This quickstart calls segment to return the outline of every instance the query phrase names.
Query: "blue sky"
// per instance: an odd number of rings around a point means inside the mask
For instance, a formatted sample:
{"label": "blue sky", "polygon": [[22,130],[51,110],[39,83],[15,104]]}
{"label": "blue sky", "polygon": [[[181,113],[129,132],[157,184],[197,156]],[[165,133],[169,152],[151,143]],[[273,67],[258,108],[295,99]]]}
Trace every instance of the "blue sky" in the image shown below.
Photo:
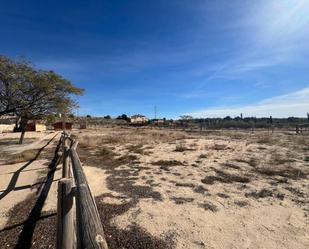
{"label": "blue sky", "polygon": [[1,2],[0,15],[1,38],[0,43],[0,53],[12,57],[25,56],[32,61],[38,68],[51,69],[63,75],[77,85],[86,89],[86,95],[77,99],[80,103],[79,115],[118,115],[124,113],[130,115],[139,113],[154,117],[154,106],[156,106],[160,117],[176,118],[183,114],[189,114],[196,117],[235,116],[242,112],[246,116],[305,116],[309,108],[309,0],[262,0],[252,1],[216,0],[141,0],[59,1],[54,0],[36,1],[32,0],[22,1],[11,0]]}

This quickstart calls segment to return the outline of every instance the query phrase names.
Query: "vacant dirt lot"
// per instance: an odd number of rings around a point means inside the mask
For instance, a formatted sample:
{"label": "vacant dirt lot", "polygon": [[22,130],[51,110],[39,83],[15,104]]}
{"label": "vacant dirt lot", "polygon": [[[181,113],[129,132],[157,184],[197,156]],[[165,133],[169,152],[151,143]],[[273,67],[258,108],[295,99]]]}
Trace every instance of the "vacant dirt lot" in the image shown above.
{"label": "vacant dirt lot", "polygon": [[[105,128],[107,129],[73,131],[74,136],[80,141],[78,151],[91,188],[96,200],[110,249],[119,248],[223,248],[309,248],[309,175],[309,136],[277,131],[273,134],[263,131],[214,131],[203,134],[175,131],[134,128]],[[54,135],[39,135],[35,133],[27,137],[25,146],[14,145],[17,139],[9,135],[0,137],[0,147],[2,158],[0,164],[0,176],[3,180],[0,203],[0,244],[8,248],[14,248],[16,244],[26,247],[18,240],[29,237],[29,231],[33,230],[28,245],[32,248],[55,248],[56,232],[56,186],[61,174],[60,165],[53,174],[48,170],[59,136],[50,142]]]}
{"label": "vacant dirt lot", "polygon": [[101,181],[92,184],[93,189],[99,189],[103,194],[96,198],[110,248],[294,248],[309,248],[309,210],[308,206],[309,186],[309,143],[308,136],[277,132],[271,135],[266,131],[259,131],[252,134],[247,131],[221,131],[204,134],[189,134],[176,131],[134,129],[103,129],[92,131],[74,132],[80,143],[78,151],[82,161],[85,165],[98,168],[97,174]]}

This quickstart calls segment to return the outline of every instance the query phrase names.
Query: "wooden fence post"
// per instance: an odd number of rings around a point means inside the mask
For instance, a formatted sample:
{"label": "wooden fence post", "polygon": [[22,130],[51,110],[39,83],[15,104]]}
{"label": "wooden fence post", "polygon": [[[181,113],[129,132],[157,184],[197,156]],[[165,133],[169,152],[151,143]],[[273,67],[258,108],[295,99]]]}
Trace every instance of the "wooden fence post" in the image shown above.
{"label": "wooden fence post", "polygon": [[62,178],[68,178],[72,175],[70,173],[69,160],[69,148],[66,144],[64,147],[63,156],[63,165],[62,174]]}
{"label": "wooden fence post", "polygon": [[74,243],[74,238],[75,234],[74,232],[73,213],[73,207],[72,184],[72,179],[61,179],[58,183],[58,206],[57,211],[58,209],[57,218],[57,249],[73,249]]}

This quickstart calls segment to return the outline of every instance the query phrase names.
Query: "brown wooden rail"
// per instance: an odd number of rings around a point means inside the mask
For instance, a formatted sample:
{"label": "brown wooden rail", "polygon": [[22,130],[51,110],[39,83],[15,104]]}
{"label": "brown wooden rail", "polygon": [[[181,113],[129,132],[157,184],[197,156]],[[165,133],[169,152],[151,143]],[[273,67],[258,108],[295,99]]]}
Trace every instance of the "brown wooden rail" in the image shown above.
{"label": "brown wooden rail", "polygon": [[95,202],[87,181],[85,174],[77,153],[76,150],[78,143],[76,140],[72,139],[68,133],[64,131],[61,138],[62,144],[63,165],[62,170],[62,178],[58,184],[58,202],[57,207],[58,211],[57,224],[57,249],[70,249],[74,248],[83,249],[108,249],[103,228]]}

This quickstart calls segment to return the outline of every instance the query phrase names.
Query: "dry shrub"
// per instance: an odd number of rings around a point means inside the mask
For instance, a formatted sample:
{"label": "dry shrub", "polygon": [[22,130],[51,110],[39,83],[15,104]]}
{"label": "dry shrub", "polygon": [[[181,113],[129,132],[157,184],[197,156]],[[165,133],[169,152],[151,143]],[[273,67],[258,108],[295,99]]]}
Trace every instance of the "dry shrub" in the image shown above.
{"label": "dry shrub", "polygon": [[201,159],[205,159],[209,157],[205,154],[203,154],[199,155],[200,160]]}
{"label": "dry shrub", "polygon": [[224,163],[220,165],[222,165],[222,166],[234,169],[240,169],[240,166],[230,163]]}
{"label": "dry shrub", "polygon": [[245,201],[234,201],[235,204],[240,207],[244,207],[249,205],[249,203]]}
{"label": "dry shrub", "polygon": [[197,193],[204,194],[208,192],[208,189],[205,188],[201,185],[195,187],[194,186],[193,191]]}
{"label": "dry shrub", "polygon": [[158,161],[150,163],[153,165],[162,166],[172,166],[183,165],[183,163],[179,161],[175,160],[160,160]]}
{"label": "dry shrub", "polygon": [[197,150],[197,146],[199,146],[195,143],[194,143],[188,146],[184,143],[186,142],[181,142],[177,144],[176,143],[176,147],[174,151],[177,152],[192,151],[193,151]]}
{"label": "dry shrub", "polygon": [[182,152],[191,150],[193,150],[185,146],[185,144],[181,143],[179,144],[177,144],[175,150],[173,151],[178,152]]}
{"label": "dry shrub", "polygon": [[206,203],[199,204],[198,206],[206,210],[209,210],[213,212],[217,212],[219,210],[213,203],[209,202],[204,202]]}
{"label": "dry shrub", "polygon": [[226,199],[230,198],[230,196],[223,193],[219,193],[216,195],[222,198]]}
{"label": "dry shrub", "polygon": [[246,163],[251,166],[253,167],[257,167],[259,163],[259,160],[256,158],[252,158],[252,157],[248,159],[233,159],[237,162]]}
{"label": "dry shrub", "polygon": [[194,198],[177,197],[172,197],[171,199],[177,204],[183,204],[189,202],[193,202],[194,200]]}
{"label": "dry shrub", "polygon": [[306,178],[307,174],[304,172],[302,170],[290,167],[279,167],[275,168],[265,167],[259,167],[261,168],[256,168],[255,171],[263,175],[270,176],[279,176],[288,178],[296,180],[296,179],[305,178]]}
{"label": "dry shrub", "polygon": [[211,185],[215,183],[217,180],[217,182],[228,183],[238,182],[241,183],[246,183],[250,182],[250,179],[248,177],[237,175],[233,175],[219,170],[215,170],[216,172],[216,176],[207,176],[203,179],[202,180],[201,179],[202,183]]}
{"label": "dry shrub", "polygon": [[215,144],[211,147],[210,148],[210,149],[219,151],[220,150],[225,150],[230,148],[226,145],[224,144]]}
{"label": "dry shrub", "polygon": [[248,163],[248,160],[244,159],[235,158],[237,159],[233,159],[237,162]]}
{"label": "dry shrub", "polygon": [[258,159],[256,158],[250,158],[247,162],[249,165],[253,167],[257,167],[259,163]]}
{"label": "dry shrub", "polygon": [[137,144],[135,145],[129,145],[127,148],[130,152],[138,154],[143,154],[144,150],[143,148],[143,144]]}
{"label": "dry shrub", "polygon": [[261,198],[272,197],[277,198],[281,200],[283,200],[285,196],[284,194],[280,193],[275,190],[271,189],[266,189],[264,188],[259,191],[255,191],[248,193],[245,194],[246,197],[253,197],[257,199]]}
{"label": "dry shrub", "polygon": [[194,184],[190,183],[179,183],[178,181],[175,185],[175,186],[180,187],[186,187],[193,188],[196,186]]}

